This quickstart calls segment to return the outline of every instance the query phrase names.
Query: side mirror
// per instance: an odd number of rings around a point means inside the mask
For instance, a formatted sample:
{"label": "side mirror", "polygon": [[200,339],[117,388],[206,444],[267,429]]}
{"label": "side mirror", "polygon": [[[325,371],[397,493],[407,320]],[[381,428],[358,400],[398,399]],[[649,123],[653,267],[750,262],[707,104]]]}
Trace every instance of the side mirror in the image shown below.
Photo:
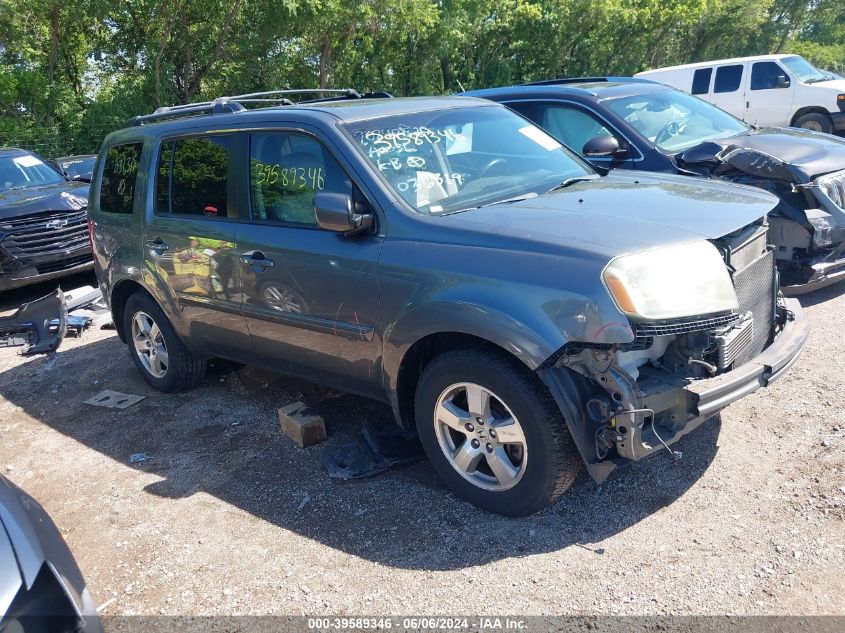
{"label": "side mirror", "polygon": [[618,141],[614,136],[606,135],[601,135],[592,138],[586,142],[582,149],[582,154],[586,157],[590,158],[595,157],[612,157],[624,152]]}
{"label": "side mirror", "polygon": [[350,195],[335,193],[321,192],[314,195],[313,207],[317,223],[322,229],[342,233],[347,236],[368,231],[373,226],[373,213],[358,212]]}
{"label": "side mirror", "polygon": [[777,88],[786,88],[790,86],[790,82],[788,78],[784,75],[780,75],[776,77],[775,86]]}

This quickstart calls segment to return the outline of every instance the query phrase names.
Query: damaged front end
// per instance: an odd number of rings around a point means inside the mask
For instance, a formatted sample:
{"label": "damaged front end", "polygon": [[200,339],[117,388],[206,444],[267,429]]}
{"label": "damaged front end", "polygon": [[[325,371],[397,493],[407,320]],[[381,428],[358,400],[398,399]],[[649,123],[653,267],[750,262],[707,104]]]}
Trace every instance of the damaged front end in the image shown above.
{"label": "damaged front end", "polygon": [[769,213],[770,227],[769,239],[775,246],[775,258],[781,277],[781,288],[787,297],[803,294],[845,279],[845,170],[811,179],[797,166],[757,149],[740,145],[708,141],[674,157],[680,169],[694,174],[723,179],[764,189],[778,196],[779,204]]}
{"label": "damaged front end", "polygon": [[601,483],[615,467],[641,459],[671,445],[731,403],[774,381],[796,360],[810,332],[796,299],[784,299],[778,292],[778,276],[773,263],[774,253],[767,241],[767,223],[760,222],[714,242],[722,254],[738,298],[738,310],[699,318],[630,323],[635,339],[627,344],[611,345],[568,343],[538,371],[559,405],[591,475]]}

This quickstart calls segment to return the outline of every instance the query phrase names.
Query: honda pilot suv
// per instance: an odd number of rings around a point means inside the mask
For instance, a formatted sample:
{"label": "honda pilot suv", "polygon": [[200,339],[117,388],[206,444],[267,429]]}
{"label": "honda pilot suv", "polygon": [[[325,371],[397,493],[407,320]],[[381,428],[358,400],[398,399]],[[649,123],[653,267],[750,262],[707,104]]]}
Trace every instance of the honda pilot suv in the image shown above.
{"label": "honda pilot suv", "polygon": [[294,105],[286,92],[229,97],[140,116],[105,140],[95,168],[90,209],[97,276],[134,363],[150,386],[170,393],[198,383],[209,357],[223,357],[310,379],[390,403],[401,427],[415,428],[436,471],[456,493],[487,510],[512,515],[529,514],[556,500],[573,482],[583,461],[596,481],[604,480],[616,466],[643,458],[671,444],[734,401],[779,378],[798,356],[809,332],[797,302],[780,298],[766,216],[778,200],[760,189],[669,175],[618,173],[603,177],[545,132],[503,106],[485,100],[461,98],[363,98],[351,91]]}

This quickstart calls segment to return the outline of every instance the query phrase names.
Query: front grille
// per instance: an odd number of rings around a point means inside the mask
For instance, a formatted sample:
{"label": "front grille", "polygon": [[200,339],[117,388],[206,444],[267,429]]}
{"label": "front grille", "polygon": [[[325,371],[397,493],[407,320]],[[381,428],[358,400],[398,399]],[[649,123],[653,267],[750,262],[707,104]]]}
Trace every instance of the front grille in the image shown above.
{"label": "front grille", "polygon": [[37,274],[46,274],[70,269],[88,262],[92,261],[91,255],[87,254],[86,255],[78,256],[36,265]]}
{"label": "front grille", "polygon": [[86,247],[89,241],[86,210],[62,212],[51,211],[8,220],[0,220],[0,247],[8,257],[25,265],[48,266],[52,263],[63,266],[66,256]]}
{"label": "front grille", "polygon": [[636,338],[683,334],[704,330],[708,330],[728,325],[737,320],[738,315],[734,314],[730,314],[722,316],[692,321],[680,322],[675,322],[663,324],[635,324],[633,328]]}

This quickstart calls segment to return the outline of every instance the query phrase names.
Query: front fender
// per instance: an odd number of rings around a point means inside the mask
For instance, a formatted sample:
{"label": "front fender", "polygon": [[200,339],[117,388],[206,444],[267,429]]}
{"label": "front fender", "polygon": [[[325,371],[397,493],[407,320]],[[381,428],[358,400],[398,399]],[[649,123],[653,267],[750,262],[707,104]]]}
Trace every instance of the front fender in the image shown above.
{"label": "front fender", "polygon": [[[506,350],[522,361],[529,369],[535,370],[564,345],[572,341],[598,343],[623,343],[633,340],[629,322],[616,308],[600,281],[600,268],[592,270],[567,266],[556,257],[553,262],[535,253],[500,253],[494,266],[469,267],[466,261],[473,261],[472,252],[456,253],[458,261],[449,262],[451,252],[431,253],[431,260],[439,262],[438,270],[404,272],[397,267],[383,266],[380,278],[383,313],[397,316],[386,324],[384,335],[384,365],[386,390],[390,393],[396,390],[399,369],[406,354],[416,342],[430,335],[440,333],[460,333],[482,338]],[[529,273],[525,264],[533,261],[538,266]],[[549,278],[555,278],[559,283],[549,284]],[[451,262],[455,266],[447,273]]]}

